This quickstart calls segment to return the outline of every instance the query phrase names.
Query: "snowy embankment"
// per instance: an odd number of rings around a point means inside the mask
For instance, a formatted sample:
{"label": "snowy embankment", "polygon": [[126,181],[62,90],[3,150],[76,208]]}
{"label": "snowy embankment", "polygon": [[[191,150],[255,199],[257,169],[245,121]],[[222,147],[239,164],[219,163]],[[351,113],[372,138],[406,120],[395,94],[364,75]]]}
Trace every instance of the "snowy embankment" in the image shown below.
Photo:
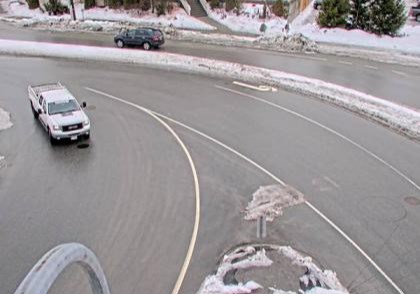
{"label": "snowy embankment", "polygon": [[[320,53],[332,54],[365,58],[388,63],[399,63],[420,66],[419,58],[420,54],[420,26],[407,23],[400,31],[398,37],[380,36],[360,30],[349,30],[338,28],[320,28],[316,21],[318,11],[313,8],[313,0],[308,6],[291,24],[291,33],[299,33],[313,41],[318,42]],[[416,56],[403,56],[408,54]]]}
{"label": "snowy embankment", "polygon": [[[227,274],[231,273],[236,274],[236,271],[243,270],[251,271],[254,268],[266,268],[271,266],[273,262],[266,254],[266,250],[262,249],[258,250],[252,246],[246,246],[237,248],[229,254],[225,255],[215,274],[207,277],[202,284],[197,294],[234,294],[251,293],[256,290],[264,288],[263,286],[253,281],[247,281],[246,283],[230,284],[226,285],[224,281]],[[305,269],[306,271],[304,275],[300,277],[296,277],[304,287],[304,290],[300,289],[298,293],[311,294],[349,294],[346,288],[342,286],[336,275],[336,273],[330,270],[322,270],[313,262],[311,257],[307,256],[303,256],[298,252],[288,246],[272,246],[266,245],[266,249],[278,255],[286,257],[292,264]],[[296,292],[290,291],[286,291],[269,287],[273,294],[296,294]],[[272,282],[276,285],[276,280]],[[284,267],[288,267],[287,263]]]}
{"label": "snowy embankment", "polygon": [[[7,112],[1,108],[0,109],[0,131],[2,131],[9,128],[13,125],[10,119],[10,113]],[[0,155],[0,160],[1,162],[4,158],[4,156]]]}
{"label": "snowy embankment", "polygon": [[259,35],[264,33],[260,31],[262,25],[265,24],[265,33],[269,34],[282,33],[288,20],[276,16],[268,10],[266,19],[261,19],[263,11],[263,5],[259,4],[243,3],[241,14],[239,15],[232,11],[228,12],[223,9],[217,9],[211,10],[210,8],[206,9],[209,13],[209,17],[227,27],[231,30],[236,32]]}
{"label": "snowy embankment", "polygon": [[47,57],[128,63],[168,69],[170,70],[214,76],[240,80],[246,82],[269,85],[295,91],[302,94],[313,96],[321,100],[347,109],[386,126],[413,139],[420,140],[420,112],[410,108],[354,90],[319,80],[283,72],[228,62],[161,52],[148,52],[136,50],[124,50],[120,49],[33,42],[5,40],[0,40],[0,54],[17,55],[40,57]]}
{"label": "snowy embankment", "polygon": [[[84,11],[83,4],[75,4],[76,18],[83,21],[90,21],[93,26],[96,24],[92,21],[99,21],[95,26],[101,25],[107,27],[113,27],[112,22],[130,23],[134,25],[141,26],[174,27],[174,28],[185,29],[209,31],[215,30],[216,28],[186,14],[186,12],[175,4],[174,10],[170,14],[159,16],[159,17],[149,11],[145,12],[137,9],[131,10],[100,8],[92,8]],[[70,21],[70,15],[68,14],[61,16],[50,16],[39,9],[30,10],[25,2],[11,1],[7,4],[4,0],[3,8],[9,17],[26,18],[23,23],[29,24],[34,23],[57,23]]]}

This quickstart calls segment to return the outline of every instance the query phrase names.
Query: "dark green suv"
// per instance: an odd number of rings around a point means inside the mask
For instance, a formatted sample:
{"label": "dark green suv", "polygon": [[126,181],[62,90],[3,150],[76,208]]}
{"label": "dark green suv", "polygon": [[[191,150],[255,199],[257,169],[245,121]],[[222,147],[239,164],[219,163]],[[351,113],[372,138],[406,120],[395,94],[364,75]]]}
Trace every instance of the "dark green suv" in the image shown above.
{"label": "dark green suv", "polygon": [[118,48],[122,48],[125,46],[142,46],[146,50],[150,50],[152,47],[157,48],[163,44],[164,44],[164,36],[161,30],[153,28],[138,28],[136,29],[126,30],[120,33],[114,37],[114,41]]}

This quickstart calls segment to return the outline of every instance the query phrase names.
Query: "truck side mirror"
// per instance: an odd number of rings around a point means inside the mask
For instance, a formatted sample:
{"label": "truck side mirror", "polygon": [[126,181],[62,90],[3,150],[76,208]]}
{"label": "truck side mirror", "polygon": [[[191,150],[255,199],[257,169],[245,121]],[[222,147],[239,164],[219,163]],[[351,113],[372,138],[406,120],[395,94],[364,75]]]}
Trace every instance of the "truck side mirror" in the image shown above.
{"label": "truck side mirror", "polygon": [[86,102],[82,102],[82,108],[86,108],[87,104]]}
{"label": "truck side mirror", "polygon": [[38,111],[38,114],[42,114],[42,109],[38,109],[37,113]]}

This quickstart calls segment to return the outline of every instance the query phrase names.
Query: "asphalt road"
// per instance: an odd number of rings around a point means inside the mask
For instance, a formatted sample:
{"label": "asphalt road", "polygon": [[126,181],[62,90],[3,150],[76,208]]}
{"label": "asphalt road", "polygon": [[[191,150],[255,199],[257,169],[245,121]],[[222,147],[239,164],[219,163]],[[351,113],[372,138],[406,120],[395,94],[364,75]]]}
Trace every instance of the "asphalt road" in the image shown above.
{"label": "asphalt road", "polygon": [[[383,98],[420,109],[420,100],[418,96],[420,89],[420,68],[414,68],[403,66],[386,64],[364,60],[316,54],[312,55],[303,54],[286,54],[249,49],[243,49],[214,46],[172,41],[168,40],[161,50],[167,52],[191,55],[228,61],[274,69],[319,79],[352,88]],[[60,43],[80,44],[96,46],[114,46],[112,35],[103,33],[48,32],[12,26],[4,23],[0,23],[0,38]]]}
{"label": "asphalt road", "polygon": [[[113,293],[171,293],[185,258],[195,219],[195,203],[192,174],[185,155],[170,133],[148,115],[128,105],[88,91],[86,87],[93,88],[164,114],[217,139],[240,152],[304,193],[306,198],[346,233],[407,293],[419,293],[420,252],[419,207],[406,199],[420,200],[420,191],[382,162],[334,134],[297,117],[244,95],[265,99],[296,111],[337,131],[366,148],[418,184],[420,180],[420,145],[379,126],[340,109],[289,92],[261,93],[236,87],[230,81],[115,64],[74,62],[44,59],[0,57],[0,106],[12,114],[13,127],[0,133],[0,153],[6,157],[0,168],[0,265],[0,291],[11,294],[35,262],[52,246],[66,242],[80,242],[91,248],[98,256],[108,277]],[[189,130],[170,123],[188,148],[197,167],[201,196],[201,218],[196,247],[180,293],[194,293],[207,275],[213,272],[220,257],[229,249],[238,244],[255,241],[255,224],[243,221],[243,211],[252,194],[259,186],[274,183],[270,177],[234,154]],[[290,209],[276,221],[268,225],[268,242],[291,245],[296,249],[309,254],[323,266],[335,270],[341,281],[355,293],[395,293],[382,276],[345,240],[328,224],[304,204]],[[74,144],[51,147],[45,133],[31,115],[26,92],[27,85],[60,80],[82,101],[87,101],[93,130],[89,148],[80,149]],[[51,293],[82,293],[87,284],[76,268],[70,268],[59,280]]]}

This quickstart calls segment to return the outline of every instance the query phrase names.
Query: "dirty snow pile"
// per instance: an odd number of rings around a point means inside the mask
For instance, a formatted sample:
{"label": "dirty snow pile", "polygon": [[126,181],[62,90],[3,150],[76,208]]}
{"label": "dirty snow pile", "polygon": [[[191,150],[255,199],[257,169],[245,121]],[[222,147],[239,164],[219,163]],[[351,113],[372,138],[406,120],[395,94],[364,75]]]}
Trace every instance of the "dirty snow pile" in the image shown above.
{"label": "dirty snow pile", "polygon": [[10,113],[6,111],[1,108],[0,109],[0,131],[10,128],[13,125],[10,119]]}
{"label": "dirty snow pile", "polygon": [[[146,12],[137,9],[131,10],[100,8],[96,7],[84,11],[83,4],[75,4],[76,18],[79,22],[88,21],[92,21],[86,23],[94,25],[94,21],[101,21],[96,26],[102,24],[103,26],[111,22],[130,23],[139,26],[144,26],[171,27],[196,30],[206,30],[210,31],[216,28],[186,14],[184,10],[177,6],[174,9],[170,14],[164,15],[158,17],[150,11]],[[69,21],[71,16],[68,14],[60,16],[50,16],[39,8],[31,11],[25,1],[20,2],[12,0],[8,5],[6,1],[3,2],[3,8],[9,16],[20,18],[26,18],[26,25],[30,25],[53,22],[54,23]]]}
{"label": "dirty snow pile", "polygon": [[[10,113],[7,112],[1,108],[0,109],[0,131],[2,131],[9,128],[13,125],[10,119]],[[0,160],[1,162],[4,158],[5,157],[0,155]]]}
{"label": "dirty snow pile", "polygon": [[247,206],[245,212],[245,220],[255,220],[261,216],[266,216],[267,221],[273,221],[275,217],[282,214],[284,209],[304,202],[304,198],[302,194],[298,191],[290,186],[272,185],[260,187],[257,191],[253,193],[253,197],[251,202]]}
{"label": "dirty snow pile", "polygon": [[224,256],[223,260],[219,267],[215,275],[208,276],[202,284],[197,294],[231,294],[250,293],[255,290],[263,288],[263,287],[253,281],[249,281],[244,284],[230,285],[224,285],[224,278],[229,272],[241,269],[247,269],[257,267],[268,267],[273,263],[266,255],[264,250],[256,251],[254,247],[247,247],[243,249],[240,248],[228,255]]}
{"label": "dirty snow pile", "polygon": [[[237,270],[245,270],[249,271],[255,268],[270,267],[274,262],[266,256],[266,249],[261,249],[257,250],[252,246],[246,246],[240,247],[224,257],[215,274],[207,277],[202,284],[197,294],[234,294],[251,293],[256,290],[263,289],[263,286],[253,281],[249,281],[244,284],[241,283],[225,285],[224,280],[228,273],[235,274]],[[306,269],[306,273],[299,279],[301,286],[299,293],[310,294],[349,294],[346,288],[343,287],[337,277],[335,272],[328,270],[322,270],[313,262],[311,257],[307,256],[303,256],[289,246],[272,246],[266,245],[267,250],[273,251],[289,259],[291,263]],[[286,291],[269,287],[273,294],[296,294],[296,292],[290,291]],[[276,284],[276,280],[271,282]]]}
{"label": "dirty snow pile", "polygon": [[245,82],[256,84],[263,84],[281,88],[312,96],[326,102],[345,108],[393,129],[413,139],[420,140],[420,112],[416,110],[358,91],[316,79],[301,76],[284,72],[229,62],[162,52],[147,52],[135,50],[123,50],[112,48],[104,48],[89,46],[83,46],[6,40],[2,39],[0,43],[0,54],[33,56],[34,57],[50,57],[87,60],[105,61],[136,64],[184,72],[236,79]]}
{"label": "dirty snow pile", "polygon": [[290,35],[286,33],[281,33],[279,34],[267,34],[260,37],[256,39],[253,43],[257,46],[273,49],[279,50],[281,49],[285,51],[308,52],[317,52],[318,48],[317,44],[313,41],[299,33],[292,34]]}
{"label": "dirty snow pile", "polygon": [[306,273],[299,280],[305,287],[311,290],[305,293],[325,293],[323,292],[309,292],[316,288],[321,288],[322,290],[329,289],[336,292],[325,292],[330,294],[334,293],[347,294],[348,292],[341,284],[338,279],[335,272],[328,270],[322,270],[313,262],[311,257],[307,256],[305,257],[303,256],[292,248],[288,246],[283,246],[278,249],[278,251],[280,254],[290,259],[293,264],[306,268]]}
{"label": "dirty snow pile", "polygon": [[284,31],[287,21],[283,18],[278,17],[268,11],[266,20],[261,18],[263,11],[263,4],[243,3],[240,15],[238,15],[232,11],[228,12],[224,9],[213,9],[215,10],[208,9],[210,18],[224,25],[233,31],[241,33],[255,34],[258,35],[264,33],[260,30],[262,25],[265,24],[265,33],[280,33]]}

